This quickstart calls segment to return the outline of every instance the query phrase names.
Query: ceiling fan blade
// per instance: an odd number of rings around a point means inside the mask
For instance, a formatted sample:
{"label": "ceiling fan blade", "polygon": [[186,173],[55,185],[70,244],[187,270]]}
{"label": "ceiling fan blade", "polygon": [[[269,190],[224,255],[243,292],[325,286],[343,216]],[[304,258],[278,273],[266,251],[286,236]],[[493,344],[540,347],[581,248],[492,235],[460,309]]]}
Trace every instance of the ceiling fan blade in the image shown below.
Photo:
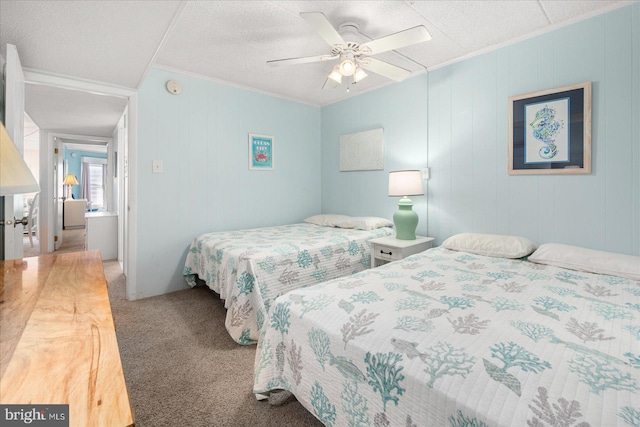
{"label": "ceiling fan blade", "polygon": [[389,63],[375,58],[368,57],[364,60],[360,64],[362,68],[369,70],[375,73],[399,82],[409,77],[412,73],[411,71]]}
{"label": "ceiling fan blade", "polygon": [[331,24],[323,13],[319,12],[304,12],[300,13],[301,17],[306,20],[309,25],[331,46],[345,44],[345,42],[337,31]]}
{"label": "ceiling fan blade", "polygon": [[412,28],[362,44],[361,43],[361,48],[368,48],[371,55],[389,51],[430,40],[431,37],[425,26],[417,26]]}
{"label": "ceiling fan blade", "polygon": [[274,60],[267,61],[267,65],[268,64],[272,66],[287,65],[299,64],[308,63],[314,62],[327,61],[339,58],[339,55],[317,55],[319,56],[304,57]]}
{"label": "ceiling fan blade", "polygon": [[340,83],[330,78],[327,78],[322,88],[323,90],[328,89],[334,88],[340,85]]}

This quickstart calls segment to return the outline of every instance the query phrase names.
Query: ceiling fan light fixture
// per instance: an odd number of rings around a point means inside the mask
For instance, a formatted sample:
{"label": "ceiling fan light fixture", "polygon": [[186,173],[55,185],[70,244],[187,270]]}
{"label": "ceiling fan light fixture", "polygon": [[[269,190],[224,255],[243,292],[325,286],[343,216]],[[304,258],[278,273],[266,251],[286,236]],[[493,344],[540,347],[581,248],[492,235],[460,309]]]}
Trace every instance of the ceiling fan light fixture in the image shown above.
{"label": "ceiling fan light fixture", "polygon": [[368,76],[368,74],[360,67],[358,66],[357,65],[354,73],[353,82],[356,83],[360,82],[362,80]]}
{"label": "ceiling fan light fixture", "polygon": [[335,65],[331,73],[329,74],[328,78],[333,80],[339,84],[341,83],[342,78],[342,74],[340,73],[340,69],[338,65]]}
{"label": "ceiling fan light fixture", "polygon": [[339,68],[342,75],[345,76],[350,76],[354,74],[356,67],[356,66],[353,60],[349,58],[345,58],[341,63]]}
{"label": "ceiling fan light fixture", "polygon": [[369,40],[363,43],[358,42],[359,37],[354,41],[345,41],[341,34],[363,36],[359,31],[358,25],[350,22],[344,23],[340,27],[340,32],[336,29],[322,12],[303,12],[299,15],[307,22],[330,47],[330,54],[267,61],[268,65],[291,64],[302,64],[314,62],[340,60],[338,64],[327,77],[322,87],[324,89],[331,89],[341,84],[343,77],[351,77],[351,83],[356,83],[369,76],[362,68],[379,75],[395,81],[402,81],[413,73],[411,71],[372,56],[396,50],[408,46],[427,41],[431,38],[425,26],[420,25],[386,36],[371,40],[368,36],[362,37]]}

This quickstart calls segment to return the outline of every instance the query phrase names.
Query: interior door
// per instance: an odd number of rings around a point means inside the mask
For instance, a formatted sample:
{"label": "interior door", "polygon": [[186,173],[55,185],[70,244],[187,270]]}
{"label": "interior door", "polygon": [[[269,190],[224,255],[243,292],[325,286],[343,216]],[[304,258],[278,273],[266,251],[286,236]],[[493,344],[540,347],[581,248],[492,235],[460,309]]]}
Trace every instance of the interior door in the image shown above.
{"label": "interior door", "polygon": [[[20,153],[23,154],[24,140],[24,117],[25,91],[24,76],[16,47],[7,43],[7,53],[5,75],[5,128]],[[4,225],[4,257],[8,260],[23,257],[23,236],[24,228],[21,224],[15,227]],[[4,219],[23,218],[23,195],[4,196]]]}

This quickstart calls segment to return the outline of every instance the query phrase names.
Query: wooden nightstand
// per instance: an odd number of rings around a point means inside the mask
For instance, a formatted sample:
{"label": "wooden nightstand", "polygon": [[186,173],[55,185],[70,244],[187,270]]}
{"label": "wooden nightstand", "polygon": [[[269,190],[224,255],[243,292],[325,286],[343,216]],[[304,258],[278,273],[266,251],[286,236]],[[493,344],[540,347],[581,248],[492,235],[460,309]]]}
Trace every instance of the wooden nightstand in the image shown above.
{"label": "wooden nightstand", "polygon": [[370,240],[371,248],[371,267],[374,268],[389,262],[402,259],[410,255],[418,253],[431,248],[434,238],[428,237],[416,236],[416,240],[400,240],[393,236],[387,236]]}

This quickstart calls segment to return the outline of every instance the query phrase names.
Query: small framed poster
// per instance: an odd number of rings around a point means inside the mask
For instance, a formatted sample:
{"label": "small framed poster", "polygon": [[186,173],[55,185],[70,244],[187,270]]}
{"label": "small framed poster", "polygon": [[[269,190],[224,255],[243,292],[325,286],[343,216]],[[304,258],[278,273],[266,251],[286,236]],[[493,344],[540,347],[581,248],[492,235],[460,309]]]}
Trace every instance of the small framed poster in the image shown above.
{"label": "small framed poster", "polygon": [[578,84],[509,97],[509,144],[508,173],[512,175],[523,174],[591,174],[591,81]]}
{"label": "small framed poster", "polygon": [[256,134],[249,134],[249,170],[273,170],[274,168],[273,158],[274,152],[274,137],[272,136]]}

